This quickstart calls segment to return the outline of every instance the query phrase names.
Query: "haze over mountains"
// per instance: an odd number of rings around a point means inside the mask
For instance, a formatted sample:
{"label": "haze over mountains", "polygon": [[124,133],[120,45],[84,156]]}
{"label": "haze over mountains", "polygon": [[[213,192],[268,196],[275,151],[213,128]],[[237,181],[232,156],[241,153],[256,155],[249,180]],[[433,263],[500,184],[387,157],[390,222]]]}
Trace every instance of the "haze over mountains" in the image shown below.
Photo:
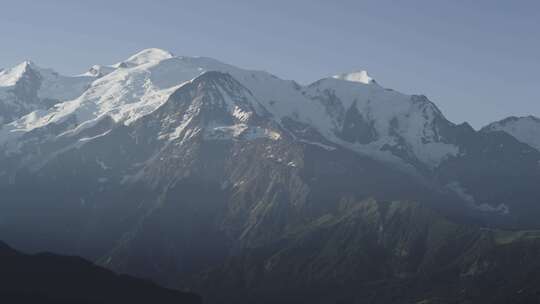
{"label": "haze over mountains", "polygon": [[[423,95],[406,95],[387,88],[363,71],[341,74],[304,86],[261,71],[244,70],[206,57],[178,57],[164,50],[146,49],[115,65],[96,65],[79,76],[63,76],[30,62],[0,71],[0,186],[3,196],[0,208],[0,238],[28,252],[45,250],[81,255],[116,271],[152,278],[166,286],[199,291],[212,303],[265,298],[282,302],[321,298],[321,303],[372,299],[373,303],[386,303],[393,297],[430,303],[474,300],[487,302],[509,298],[529,300],[539,294],[537,288],[522,288],[529,276],[538,278],[538,263],[532,258],[538,249],[540,205],[540,122],[535,117],[509,118],[477,130],[465,123],[457,125],[447,120],[435,104]],[[500,273],[515,276],[512,281],[486,280]],[[484,292],[496,286],[501,293],[487,296]],[[433,283],[429,292],[419,286]]]}

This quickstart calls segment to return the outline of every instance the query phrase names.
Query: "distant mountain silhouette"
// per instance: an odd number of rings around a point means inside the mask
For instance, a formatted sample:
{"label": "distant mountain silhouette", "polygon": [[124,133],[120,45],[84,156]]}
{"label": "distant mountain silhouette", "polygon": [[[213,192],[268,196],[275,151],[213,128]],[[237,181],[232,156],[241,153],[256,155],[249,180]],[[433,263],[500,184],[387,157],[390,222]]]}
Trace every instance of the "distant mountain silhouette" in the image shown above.
{"label": "distant mountain silhouette", "polygon": [[200,297],[194,294],[185,293],[160,287],[149,281],[139,279],[125,275],[119,275],[95,265],[81,258],[57,255],[46,253],[34,255],[23,254],[0,242],[0,303],[38,303],[42,304],[55,303],[105,304],[110,303],[157,303],[161,304],[174,303],[181,304],[202,303]]}

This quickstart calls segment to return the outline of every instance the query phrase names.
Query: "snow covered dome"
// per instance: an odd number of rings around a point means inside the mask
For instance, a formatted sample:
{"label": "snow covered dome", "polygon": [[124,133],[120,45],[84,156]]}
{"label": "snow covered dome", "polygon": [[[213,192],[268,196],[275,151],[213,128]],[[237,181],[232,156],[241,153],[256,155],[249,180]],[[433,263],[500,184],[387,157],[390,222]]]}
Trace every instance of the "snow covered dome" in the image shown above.
{"label": "snow covered dome", "polygon": [[116,65],[118,66],[125,65],[132,66],[136,66],[149,63],[158,62],[167,59],[173,58],[175,56],[170,52],[162,49],[154,48],[150,48],[141,51],[138,53],[132,56],[125,61]]}
{"label": "snow covered dome", "polygon": [[360,70],[362,71],[358,71],[349,73],[345,73],[333,76],[333,78],[337,79],[366,84],[370,84],[370,83],[374,82],[374,79],[368,75],[368,72],[364,70]]}
{"label": "snow covered dome", "polygon": [[32,61],[27,60],[12,68],[4,70],[0,68],[0,87],[4,87],[11,86],[15,85],[18,80],[25,74],[30,67],[35,65],[31,62]]}

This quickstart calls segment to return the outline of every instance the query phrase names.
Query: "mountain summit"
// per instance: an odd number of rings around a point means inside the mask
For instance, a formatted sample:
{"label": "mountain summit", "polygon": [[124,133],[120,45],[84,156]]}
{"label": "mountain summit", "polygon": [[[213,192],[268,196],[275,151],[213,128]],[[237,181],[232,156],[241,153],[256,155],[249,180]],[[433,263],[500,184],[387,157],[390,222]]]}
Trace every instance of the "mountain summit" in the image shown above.
{"label": "mountain summit", "polygon": [[533,116],[517,117],[513,116],[504,119],[500,121],[492,123],[482,129],[483,131],[488,132],[500,131],[505,132],[510,135],[522,142],[529,145],[534,148],[540,151],[540,118]]}
{"label": "mountain summit", "polygon": [[349,73],[345,73],[333,76],[333,78],[344,80],[361,83],[365,84],[369,84],[375,80],[369,76],[367,71],[363,70],[361,71],[353,72]]}
{"label": "mountain summit", "polygon": [[132,66],[158,62],[164,60],[169,59],[174,57],[173,54],[165,50],[160,49],[156,48],[151,48],[140,51],[127,59],[121,63],[117,64],[119,66],[125,64]]}

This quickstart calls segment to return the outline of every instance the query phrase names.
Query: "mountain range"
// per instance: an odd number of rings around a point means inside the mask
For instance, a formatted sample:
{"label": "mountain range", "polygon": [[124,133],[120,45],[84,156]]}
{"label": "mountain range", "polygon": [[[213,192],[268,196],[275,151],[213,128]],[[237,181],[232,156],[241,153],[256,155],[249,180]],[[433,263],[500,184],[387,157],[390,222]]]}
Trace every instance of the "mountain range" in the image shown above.
{"label": "mountain range", "polygon": [[492,303],[497,299],[531,299],[539,293],[530,283],[538,279],[538,264],[533,258],[538,249],[540,205],[540,119],[533,117],[510,117],[475,131],[469,124],[451,123],[427,96],[403,94],[382,86],[365,71],[341,74],[304,85],[260,71],[244,70],[210,58],[175,56],[161,49],[146,49],[114,65],[96,65],[82,75],[64,76],[28,61],[0,72],[0,193],[0,238],[28,252],[49,251],[80,255],[110,269],[155,280],[166,287],[199,291],[210,303],[251,302],[298,302],[299,298],[324,303],[347,302],[395,303],[398,297],[404,303],[453,303],[457,302]]}

